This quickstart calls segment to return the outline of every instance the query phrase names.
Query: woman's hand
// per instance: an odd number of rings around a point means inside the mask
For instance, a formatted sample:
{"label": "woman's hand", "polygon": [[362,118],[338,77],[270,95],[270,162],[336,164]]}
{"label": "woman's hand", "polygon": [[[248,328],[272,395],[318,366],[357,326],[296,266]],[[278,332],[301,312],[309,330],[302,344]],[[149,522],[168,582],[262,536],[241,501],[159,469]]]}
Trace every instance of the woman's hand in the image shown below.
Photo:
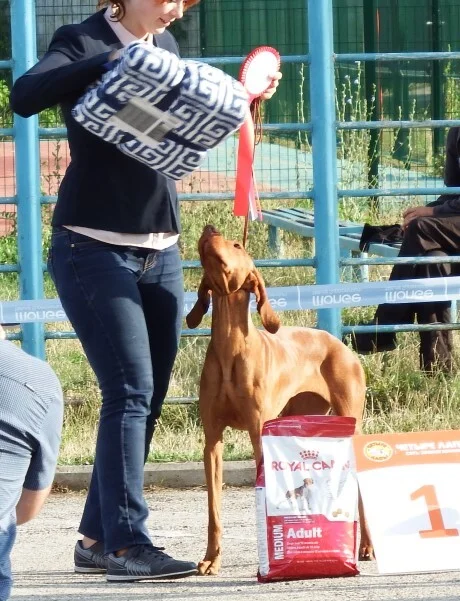
{"label": "woman's hand", "polygon": [[416,218],[420,217],[433,216],[434,212],[434,207],[420,206],[415,207],[411,207],[406,210],[403,214],[404,220],[402,226],[403,230],[405,230],[411,221]]}
{"label": "woman's hand", "polygon": [[282,77],[282,73],[278,71],[274,75],[271,83],[267,90],[261,95],[261,99],[264,100],[269,100],[275,93],[280,81]]}

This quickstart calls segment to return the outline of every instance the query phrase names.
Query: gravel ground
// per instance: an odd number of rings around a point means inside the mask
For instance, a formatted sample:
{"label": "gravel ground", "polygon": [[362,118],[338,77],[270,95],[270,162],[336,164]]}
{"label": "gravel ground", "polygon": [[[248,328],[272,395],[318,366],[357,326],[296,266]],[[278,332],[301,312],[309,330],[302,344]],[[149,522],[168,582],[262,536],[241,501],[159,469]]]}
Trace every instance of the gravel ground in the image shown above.
{"label": "gravel ground", "polygon": [[[150,601],[155,598],[167,601],[184,600],[210,601],[219,597],[223,601],[249,599],[269,601],[284,601],[303,599],[314,601],[360,600],[364,601],[429,600],[458,601],[460,597],[460,572],[456,572],[395,576],[378,576],[375,563],[360,563],[361,575],[353,578],[324,579],[266,584],[258,584],[256,580],[257,563],[256,532],[254,516],[254,492],[252,488],[228,488],[224,491],[223,516],[225,530],[223,545],[224,555],[222,573],[216,577],[196,577],[166,582],[146,582],[131,584],[108,584],[102,575],[83,576],[73,573],[73,547],[77,537],[76,532],[85,497],[80,493],[53,494],[38,518],[19,529],[17,542],[13,552],[13,566],[15,577],[12,599],[16,601]],[[183,490],[163,489],[149,490],[146,494],[151,511],[149,525],[154,543],[166,547],[166,551],[177,558],[200,560],[205,550],[206,534],[206,491],[200,488]]]}

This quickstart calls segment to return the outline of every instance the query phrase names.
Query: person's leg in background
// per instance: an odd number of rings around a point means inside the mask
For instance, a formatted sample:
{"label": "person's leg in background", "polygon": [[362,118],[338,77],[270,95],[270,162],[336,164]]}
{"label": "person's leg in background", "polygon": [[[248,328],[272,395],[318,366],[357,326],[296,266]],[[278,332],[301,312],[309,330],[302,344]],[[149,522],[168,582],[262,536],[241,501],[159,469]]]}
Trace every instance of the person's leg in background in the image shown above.
{"label": "person's leg in background", "polygon": [[[453,367],[453,334],[452,330],[431,330],[419,332],[420,338],[420,368],[427,372],[433,372],[440,370],[448,373],[452,371]],[[451,305],[449,301],[445,303],[425,303],[417,315],[418,324],[447,324],[451,323]]]}
{"label": "person's leg in background", "polygon": [[[433,372],[439,370],[449,373],[452,369],[453,334],[452,330],[419,331],[420,341],[420,368],[427,372]],[[450,301],[432,303],[428,302],[417,304],[417,323],[422,324],[451,324],[451,305]],[[441,264],[421,264],[417,266],[417,278],[449,277],[452,273],[452,264],[448,263]],[[429,251],[425,256],[446,256],[445,251]]]}
{"label": "person's leg in background", "polygon": [[[414,220],[413,235],[423,252],[423,256],[446,256],[460,254],[460,215],[445,215],[447,216],[430,217]],[[453,330],[432,330],[430,331],[420,332],[420,366],[424,371],[431,372],[438,370],[448,372],[452,370]],[[426,302],[416,304],[417,323],[422,324],[431,324],[435,323],[446,324],[451,323],[450,301],[443,301],[434,303]],[[447,277],[456,272],[451,263],[416,264],[415,278],[426,278]]]}
{"label": "person's leg in background", "polygon": [[[23,444],[14,445],[10,442],[12,427],[9,423],[7,430],[2,431],[8,435],[3,437],[0,453],[0,499],[2,503],[0,507],[0,600],[9,599],[12,583],[11,560],[10,556],[16,537],[16,506],[21,494],[22,488],[31,459],[31,450],[24,439],[20,442]],[[22,397],[15,395],[17,387],[11,385],[11,380],[5,378],[2,391],[11,390],[14,395],[14,402],[20,404]],[[0,424],[3,428],[7,424]]]}
{"label": "person's leg in background", "polygon": [[12,581],[11,560],[10,556],[16,537],[16,524],[14,518],[7,519],[9,520],[0,519],[0,601],[6,600],[10,598],[11,591],[13,580]]}

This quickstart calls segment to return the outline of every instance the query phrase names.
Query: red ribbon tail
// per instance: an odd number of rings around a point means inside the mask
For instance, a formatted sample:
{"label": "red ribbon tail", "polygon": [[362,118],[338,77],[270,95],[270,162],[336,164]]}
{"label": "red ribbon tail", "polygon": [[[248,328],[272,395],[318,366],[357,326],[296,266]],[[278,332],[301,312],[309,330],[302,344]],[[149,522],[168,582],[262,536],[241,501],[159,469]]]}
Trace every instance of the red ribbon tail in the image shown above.
{"label": "red ribbon tail", "polygon": [[233,211],[235,216],[247,216],[251,205],[254,205],[256,195],[253,177],[254,145],[255,134],[254,133],[254,123],[248,107],[247,117],[240,130],[237,164],[235,197]]}

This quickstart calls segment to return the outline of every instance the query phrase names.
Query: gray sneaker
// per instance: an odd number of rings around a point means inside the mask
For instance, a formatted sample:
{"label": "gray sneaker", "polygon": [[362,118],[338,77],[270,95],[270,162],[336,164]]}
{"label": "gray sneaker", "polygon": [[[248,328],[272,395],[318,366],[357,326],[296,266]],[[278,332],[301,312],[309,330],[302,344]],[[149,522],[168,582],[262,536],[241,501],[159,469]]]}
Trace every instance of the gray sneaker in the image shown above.
{"label": "gray sneaker", "polygon": [[160,548],[145,544],[131,547],[123,556],[118,557],[113,554],[109,554],[108,558],[107,581],[111,582],[120,581],[130,582],[143,580],[180,578],[198,574],[197,566],[194,562],[180,561],[174,559],[163,552],[163,548]]}
{"label": "gray sneaker", "polygon": [[108,562],[107,555],[104,555],[104,546],[102,542],[98,542],[86,549],[84,549],[80,540],[75,544],[74,557],[74,571],[78,573],[106,573]]}

